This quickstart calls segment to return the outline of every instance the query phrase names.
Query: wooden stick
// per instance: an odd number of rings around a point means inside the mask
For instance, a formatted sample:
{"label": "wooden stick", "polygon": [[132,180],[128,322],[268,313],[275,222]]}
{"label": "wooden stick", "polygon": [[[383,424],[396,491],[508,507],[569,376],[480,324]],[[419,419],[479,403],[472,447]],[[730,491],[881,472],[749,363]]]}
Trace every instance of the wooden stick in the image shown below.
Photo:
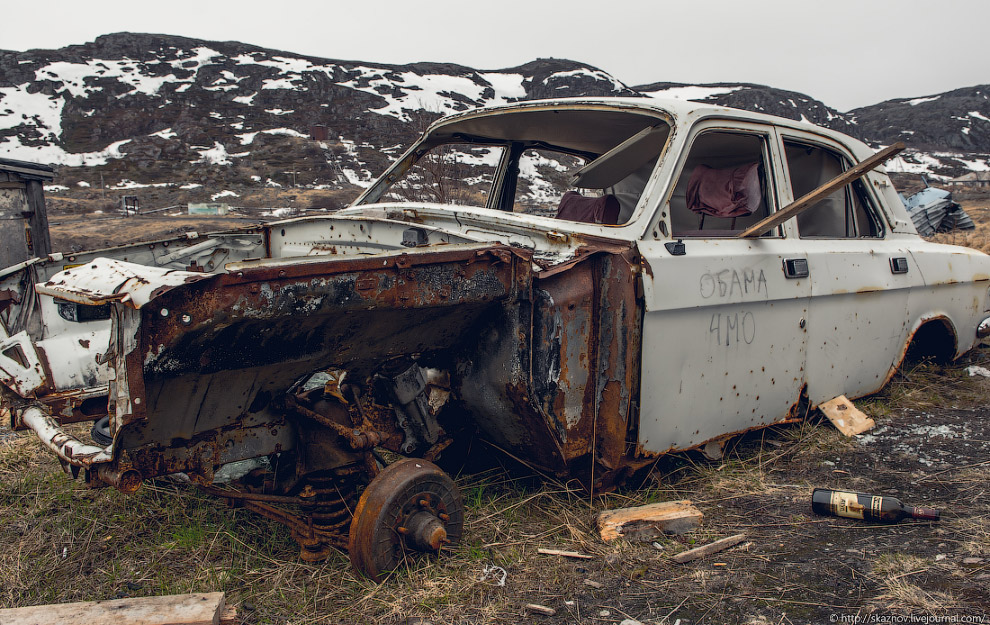
{"label": "wooden stick", "polygon": [[577,552],[551,549],[538,548],[538,554],[551,555],[582,559],[592,559],[594,556]]}
{"label": "wooden stick", "polygon": [[906,148],[904,142],[897,142],[870,157],[798,199],[782,209],[765,218],[737,235],[738,239],[758,236],[806,210],[822,199],[830,195],[838,189],[852,182],[867,173]]}
{"label": "wooden stick", "polygon": [[746,538],[745,534],[739,534],[715,541],[706,545],[683,552],[674,556],[673,560],[682,564],[723,550],[738,544]]}
{"label": "wooden stick", "polygon": [[556,610],[552,608],[545,606],[537,604],[525,604],[525,609],[532,612],[549,616],[552,616],[556,614]]}

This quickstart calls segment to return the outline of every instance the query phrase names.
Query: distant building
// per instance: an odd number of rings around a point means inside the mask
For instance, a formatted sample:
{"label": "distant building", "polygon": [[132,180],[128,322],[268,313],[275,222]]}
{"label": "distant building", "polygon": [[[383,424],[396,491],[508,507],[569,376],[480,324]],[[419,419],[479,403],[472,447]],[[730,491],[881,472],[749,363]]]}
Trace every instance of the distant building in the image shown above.
{"label": "distant building", "polygon": [[319,125],[314,125],[310,126],[310,138],[317,141],[327,141],[329,136],[329,132],[327,126],[321,124]]}
{"label": "distant building", "polygon": [[984,187],[990,187],[990,172],[973,172],[950,180],[947,184],[955,186]]}
{"label": "distant building", "polygon": [[229,210],[229,205],[225,203],[211,202],[206,203],[188,203],[188,215],[226,215]]}
{"label": "distant building", "polygon": [[50,166],[22,161],[0,158],[0,243],[0,268],[9,267],[34,257],[44,257],[52,252],[44,197],[43,184],[54,180],[54,170]]}

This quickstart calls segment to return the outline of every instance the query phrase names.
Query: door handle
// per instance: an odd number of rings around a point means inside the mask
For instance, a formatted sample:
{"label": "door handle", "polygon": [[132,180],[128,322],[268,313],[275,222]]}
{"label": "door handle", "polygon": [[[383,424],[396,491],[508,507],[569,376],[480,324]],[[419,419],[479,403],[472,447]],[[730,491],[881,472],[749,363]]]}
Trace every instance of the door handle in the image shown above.
{"label": "door handle", "polygon": [[890,266],[892,274],[906,274],[909,270],[909,266],[906,257],[892,257],[890,260]]}
{"label": "door handle", "polygon": [[801,258],[797,258],[793,259],[783,259],[783,269],[786,278],[793,279],[805,278],[809,276],[809,269],[807,259]]}

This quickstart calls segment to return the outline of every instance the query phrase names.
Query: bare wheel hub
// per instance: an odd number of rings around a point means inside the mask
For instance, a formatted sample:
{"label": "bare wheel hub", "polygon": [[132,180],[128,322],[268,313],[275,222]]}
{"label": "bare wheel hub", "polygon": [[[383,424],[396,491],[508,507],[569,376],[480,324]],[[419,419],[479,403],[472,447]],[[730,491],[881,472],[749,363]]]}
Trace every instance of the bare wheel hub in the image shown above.
{"label": "bare wheel hub", "polygon": [[398,528],[399,533],[406,536],[407,543],[420,551],[427,552],[436,552],[448,541],[447,532],[441,520],[428,511],[420,511],[409,517],[405,524]]}
{"label": "bare wheel hub", "polygon": [[463,528],[463,506],[460,494],[452,479],[438,467],[428,461],[410,458],[401,460],[386,467],[366,488],[356,507],[350,528],[348,548],[353,567],[379,582],[386,573],[396,568],[408,557],[418,553],[439,553],[445,545],[459,542]]}

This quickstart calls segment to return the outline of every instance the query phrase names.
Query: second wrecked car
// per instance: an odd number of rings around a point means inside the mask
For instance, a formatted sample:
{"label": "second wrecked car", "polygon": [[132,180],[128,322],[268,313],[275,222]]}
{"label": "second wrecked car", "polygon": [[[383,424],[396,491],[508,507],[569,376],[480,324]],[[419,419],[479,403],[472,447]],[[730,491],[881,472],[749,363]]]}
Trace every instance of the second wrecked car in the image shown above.
{"label": "second wrecked car", "polygon": [[[606,489],[669,451],[699,448],[716,457],[727,438],[753,428],[800,419],[821,402],[842,394],[855,398],[877,391],[889,380],[909,349],[952,359],[990,332],[990,258],[971,249],[932,244],[919,237],[881,166],[860,176],[857,164],[874,156],[869,147],[844,135],[791,120],[681,101],[585,99],[533,102],[468,112],[439,121],[348,208],[330,217],[294,219],[255,228],[29,261],[2,272],[0,368],[14,428],[34,430],[73,475],[133,492],[143,480],[180,471],[208,486],[219,466],[263,456],[271,469],[248,474],[240,491],[212,490],[289,525],[308,559],[320,559],[331,546],[347,547],[355,567],[378,579],[410,551],[434,552],[460,537],[464,511],[453,481],[429,461],[475,430],[491,445],[547,473],[579,479],[588,489]],[[92,442],[70,437],[63,424],[105,417]],[[783,210],[840,175],[837,190],[812,196],[801,213]],[[380,449],[407,457],[386,465]]]}

